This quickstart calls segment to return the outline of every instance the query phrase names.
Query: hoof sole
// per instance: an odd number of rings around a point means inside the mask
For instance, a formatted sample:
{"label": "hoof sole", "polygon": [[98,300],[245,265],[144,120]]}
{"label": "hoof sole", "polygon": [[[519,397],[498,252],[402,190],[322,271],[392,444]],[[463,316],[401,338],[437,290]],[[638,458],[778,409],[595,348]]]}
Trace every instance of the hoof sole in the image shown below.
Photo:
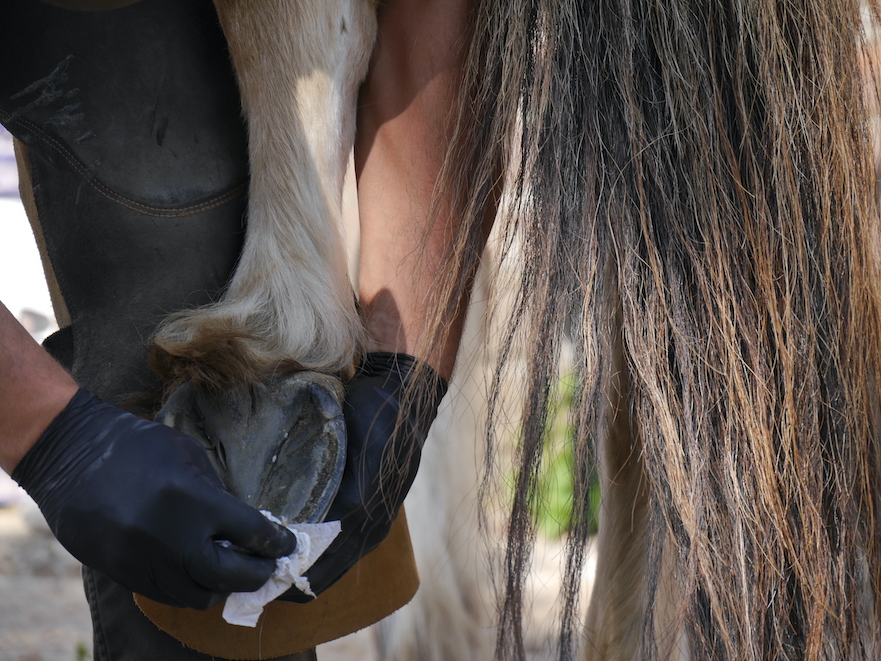
{"label": "hoof sole", "polygon": [[346,436],[342,408],[344,389],[339,379],[320,373],[300,372],[272,378],[259,384],[212,397],[187,383],[175,390],[157,416],[156,420],[197,438],[205,447],[227,490],[252,507],[268,510],[284,522],[317,522],[323,520],[339,487],[345,463]]}

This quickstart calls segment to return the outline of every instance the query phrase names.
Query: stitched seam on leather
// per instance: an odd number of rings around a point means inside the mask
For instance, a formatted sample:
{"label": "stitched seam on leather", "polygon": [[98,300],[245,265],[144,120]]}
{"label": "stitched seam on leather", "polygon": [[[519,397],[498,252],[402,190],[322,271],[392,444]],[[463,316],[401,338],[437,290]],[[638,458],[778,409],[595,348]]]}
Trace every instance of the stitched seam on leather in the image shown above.
{"label": "stitched seam on leather", "polygon": [[84,567],[82,570],[82,576],[93,625],[93,654],[98,661],[110,661],[109,649],[98,602],[99,598],[94,577],[90,570]]}
{"label": "stitched seam on leather", "polygon": [[[35,136],[57,152],[99,193],[112,201],[133,211],[154,217],[175,218],[193,215],[219,207],[243,195],[247,189],[248,180],[237,185],[232,189],[218,196],[197,204],[184,207],[155,207],[143,204],[119,194],[100,182],[91,177],[87,168],[57,140],[49,135],[36,125],[23,118],[14,118],[11,123],[18,124],[30,130]],[[0,115],[7,121],[14,116],[4,111],[0,111]]]}

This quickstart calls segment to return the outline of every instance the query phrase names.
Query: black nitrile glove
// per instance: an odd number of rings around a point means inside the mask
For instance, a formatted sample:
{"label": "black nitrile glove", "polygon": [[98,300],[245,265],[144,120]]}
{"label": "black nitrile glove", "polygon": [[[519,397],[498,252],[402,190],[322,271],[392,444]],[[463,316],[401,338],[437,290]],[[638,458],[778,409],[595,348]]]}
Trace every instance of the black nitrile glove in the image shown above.
{"label": "black nitrile glove", "polygon": [[[275,558],[292,553],[297,543],[292,535],[225,491],[202,446],[194,439],[175,430],[140,418],[103,402],[82,388],[15,468],[12,475],[37,502],[56,537],[77,559],[132,591],[170,605],[204,609],[233,592],[258,590],[269,578],[275,567]],[[222,546],[214,540],[227,540],[243,552]]]}
{"label": "black nitrile glove", "polygon": [[[341,520],[342,532],[306,575],[314,592],[318,595],[333,584],[362,557],[376,548],[387,536],[417,473],[423,445],[440,403],[447,390],[447,383],[425,364],[419,373],[422,387],[415,391],[421,396],[408,407],[408,414],[395,434],[404,391],[417,373],[418,360],[406,354],[370,353],[365,355],[355,376],[347,383],[344,410],[348,441],[345,472],[340,489],[325,520]],[[281,599],[303,602],[311,600],[295,589],[287,592]]]}

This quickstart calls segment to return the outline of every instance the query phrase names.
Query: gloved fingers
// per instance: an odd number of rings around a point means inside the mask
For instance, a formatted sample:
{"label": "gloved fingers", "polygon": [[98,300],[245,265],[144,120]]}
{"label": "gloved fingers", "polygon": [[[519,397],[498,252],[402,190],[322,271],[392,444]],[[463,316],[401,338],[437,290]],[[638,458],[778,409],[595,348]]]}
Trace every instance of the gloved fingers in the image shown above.
{"label": "gloved fingers", "polygon": [[134,591],[154,601],[172,606],[200,610],[205,610],[226,598],[227,594],[214,592],[187,577],[169,583],[161,588],[155,585],[141,586]]}
{"label": "gloved fingers", "polygon": [[188,569],[192,579],[200,585],[216,593],[228,594],[234,592],[249,592],[256,591],[268,581],[276,567],[276,561],[273,559],[247,555],[216,542],[209,542],[198,562],[193,563]]}
{"label": "gloved fingers", "polygon": [[215,539],[226,540],[248,553],[266,558],[278,558],[292,554],[296,549],[296,538],[289,530],[267,519],[257,510],[246,505],[233,496],[225,492],[221,492],[222,501],[216,511],[217,517],[215,521]]}
{"label": "gloved fingers", "polygon": [[226,598],[227,593],[217,593],[197,585],[194,582],[189,585],[175,586],[170,597],[177,600],[183,607],[190,608],[197,610],[205,610]]}

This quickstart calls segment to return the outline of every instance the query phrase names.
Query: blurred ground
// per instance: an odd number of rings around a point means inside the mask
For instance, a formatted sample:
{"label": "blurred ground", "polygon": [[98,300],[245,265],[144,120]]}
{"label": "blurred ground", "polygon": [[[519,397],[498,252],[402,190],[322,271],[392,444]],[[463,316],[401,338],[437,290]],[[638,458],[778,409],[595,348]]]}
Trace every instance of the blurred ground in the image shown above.
{"label": "blurred ground", "polygon": [[[16,505],[0,509],[0,646],[0,661],[84,661],[91,658],[91,624],[80,578],[80,565],[54,539],[34,503],[25,497]],[[371,661],[363,652],[372,650],[372,641],[368,631],[331,644],[319,657],[324,661]]]}
{"label": "blurred ground", "polygon": [[78,661],[91,658],[90,620],[79,577],[80,565],[55,541],[35,505],[27,498],[21,504],[0,509],[0,645],[0,661]]}
{"label": "blurred ground", "polygon": [[[92,659],[91,624],[80,578],[80,565],[53,538],[35,503],[17,490],[13,496],[17,503],[0,508],[0,661],[87,661]],[[553,604],[559,589],[559,573],[557,568],[561,546],[558,542],[543,540],[537,545],[535,569],[530,580],[531,597],[528,601],[534,625],[527,630],[527,644],[530,661],[551,658],[550,645],[553,638]],[[319,661],[378,661],[371,630],[366,630],[320,647],[318,653]],[[10,492],[3,481],[6,476],[0,471],[0,494],[6,493],[8,504]],[[592,565],[586,571],[592,576]]]}

